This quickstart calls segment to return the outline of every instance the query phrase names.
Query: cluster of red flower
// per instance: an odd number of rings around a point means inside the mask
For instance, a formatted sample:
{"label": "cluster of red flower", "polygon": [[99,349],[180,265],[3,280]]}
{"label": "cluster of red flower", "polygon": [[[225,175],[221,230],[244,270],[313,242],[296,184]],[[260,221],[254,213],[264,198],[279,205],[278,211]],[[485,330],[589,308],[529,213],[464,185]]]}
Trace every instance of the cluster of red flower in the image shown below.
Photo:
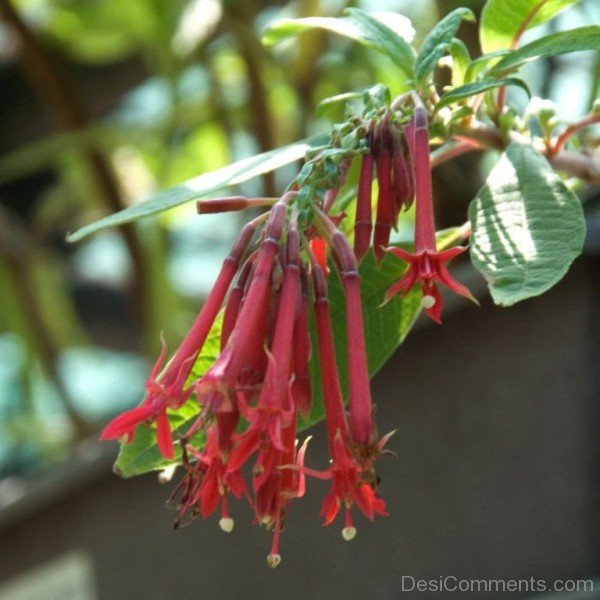
{"label": "cluster of red flower", "polygon": [[[419,106],[405,129],[391,123],[389,113],[370,129],[367,139],[371,151],[363,156],[358,194],[354,252],[333,218],[314,205],[309,227],[298,228],[297,191],[287,192],[268,212],[246,225],[222,267],[218,279],[188,335],[164,369],[165,349],[150,374],[144,403],[114,419],[102,433],[102,439],[132,439],[138,424],[155,422],[159,449],[166,458],[174,458],[174,443],[166,411],[196,400],[200,408],[198,419],[181,440],[185,473],[173,496],[180,512],[177,524],[186,516],[210,516],[220,504],[222,529],[230,532],[234,525],[228,511],[228,496],[248,499],[258,522],[272,528],[274,535],[268,564],[275,567],[279,562],[279,538],[288,502],[304,494],[306,475],[333,481],[321,510],[326,524],[330,524],[343,507],[345,511],[344,539],[351,540],[355,534],[351,511],[354,506],[370,519],[387,511],[377,492],[374,461],[388,438],[378,439],[373,422],[361,300],[358,262],[371,246],[371,186],[374,167],[380,184],[372,248],[381,259],[402,206],[409,207],[416,192],[417,211],[414,255],[396,248],[387,248],[410,263],[407,274],[389,290],[388,296],[421,282],[425,310],[438,322],[442,303],[435,280],[466,296],[469,292],[450,278],[443,263],[463,251],[463,247],[436,253],[430,179],[429,148],[426,114]],[[312,393],[309,366],[311,355],[308,312],[312,298],[331,461],[328,471],[319,472],[304,466],[306,443],[297,449],[296,416],[310,414]],[[329,308],[324,244],[329,251],[345,292],[349,409],[347,414],[342,396]],[[220,355],[206,373],[194,380],[192,368],[224,304]],[[201,450],[190,443],[191,435],[202,430],[206,442]],[[258,249],[248,254],[249,245],[260,226]],[[253,458],[249,487],[242,469]],[[232,201],[237,208],[247,205],[238,198]]]}

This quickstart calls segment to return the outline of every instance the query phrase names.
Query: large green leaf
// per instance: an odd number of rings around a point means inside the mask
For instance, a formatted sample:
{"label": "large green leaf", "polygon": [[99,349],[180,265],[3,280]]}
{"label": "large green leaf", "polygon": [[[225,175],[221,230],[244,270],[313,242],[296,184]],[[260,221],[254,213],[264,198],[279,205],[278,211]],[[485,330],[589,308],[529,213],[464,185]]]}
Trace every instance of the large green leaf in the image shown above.
{"label": "large green leaf", "polygon": [[415,52],[413,46],[387,24],[383,23],[374,15],[355,8],[347,8],[346,12],[353,23],[363,31],[365,36],[373,41],[375,47],[390,58],[407,76],[412,77],[413,75],[415,59]]}
{"label": "large green leaf", "polygon": [[429,33],[424,40],[419,50],[415,66],[415,76],[417,88],[421,88],[424,84],[453,39],[463,19],[474,20],[474,15],[472,11],[467,8],[458,8],[447,15],[440,21],[436,25]]}
{"label": "large green leaf", "polygon": [[525,82],[517,78],[506,78],[508,79],[486,81],[469,83],[452,89],[442,95],[436,106],[436,110],[463,99],[497,88],[512,85],[520,86],[530,97],[531,93]]}
{"label": "large green leaf", "polygon": [[573,52],[600,49],[600,26],[587,26],[542,37],[524,46],[505,56],[489,71],[490,75],[497,76],[516,69],[526,62],[530,60]]}
{"label": "large green leaf", "polygon": [[490,173],[484,186],[470,206],[469,213],[472,229],[470,249],[473,264],[487,279],[493,299],[497,304],[508,306],[525,299],[539,295],[553,286],[564,276],[573,260],[581,253],[585,232],[585,225],[580,201],[555,172],[544,157],[529,145],[511,144]]}
{"label": "large green leaf", "polygon": [[480,28],[480,38],[482,50],[486,53],[500,49],[509,48],[522,32],[528,28],[536,26],[552,18],[560,12],[579,1],[577,0],[488,0],[482,12]]}
{"label": "large green leaf", "polygon": [[228,186],[234,185],[247,181],[260,175],[274,170],[304,157],[307,150],[326,143],[328,138],[324,135],[320,135],[248,158],[239,161],[215,171],[203,174],[174,187],[164,190],[147,200],[85,226],[67,237],[68,241],[76,242],[100,230],[130,222],[159,213],[192,200],[212,194]]}
{"label": "large green leaf", "polygon": [[[361,290],[363,305],[369,369],[371,376],[376,373],[406,336],[420,312],[420,290],[416,289],[403,298],[397,296],[382,306],[385,292],[405,271],[406,265],[393,257],[386,258],[383,268],[379,271],[375,266],[373,257],[370,253],[363,261],[360,270],[362,278]],[[139,426],[132,444],[122,444],[115,466],[115,472],[125,478],[151,471],[163,469],[171,464],[177,464],[182,460],[177,446],[175,459],[169,462],[159,452],[156,442],[156,430],[154,426]],[[343,390],[347,389],[347,376],[345,330],[345,306],[343,290],[338,277],[332,274],[330,278],[330,296],[332,323]],[[324,409],[320,381],[316,340],[312,325],[311,333],[315,350],[311,362],[314,396],[313,409],[308,421],[300,420],[300,428],[306,428],[324,419]],[[218,356],[220,328],[218,322],[207,341],[199,359],[194,366],[193,377],[200,377]],[[175,434],[186,431],[198,415],[198,404],[192,399],[181,409],[176,412],[172,411],[169,417]]]}
{"label": "large green leaf", "polygon": [[[372,28],[363,26],[358,20],[350,16],[343,17],[328,17],[284,18],[271,23],[264,31],[262,37],[263,45],[272,46],[288,38],[316,29],[328,31],[367,45],[374,46],[383,51],[379,38],[373,35]],[[406,17],[397,13],[387,12],[371,12],[370,16],[386,25],[406,42],[410,44],[414,38],[415,31],[410,20]]]}

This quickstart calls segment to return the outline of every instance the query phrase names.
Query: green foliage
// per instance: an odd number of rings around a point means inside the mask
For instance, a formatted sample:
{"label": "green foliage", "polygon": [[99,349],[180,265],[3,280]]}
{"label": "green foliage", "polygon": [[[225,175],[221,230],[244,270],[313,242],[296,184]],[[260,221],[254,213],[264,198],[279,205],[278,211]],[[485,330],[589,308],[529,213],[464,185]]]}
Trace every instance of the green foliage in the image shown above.
{"label": "green foliage", "polygon": [[521,33],[528,28],[537,26],[549,20],[574,4],[579,0],[488,0],[482,12],[480,30],[480,38],[482,50],[486,53],[497,50],[511,47],[514,41],[518,41]]}
{"label": "green foliage", "polygon": [[529,145],[511,144],[492,170],[484,186],[470,206],[469,213],[472,228],[471,255],[473,264],[487,279],[493,299],[498,305],[509,306],[525,299],[542,294],[554,285],[564,276],[573,260],[581,253],[585,232],[585,225],[580,201],[553,170],[545,158]]}
{"label": "green foliage", "polygon": [[[295,19],[287,18],[278,20],[270,24],[264,31],[262,37],[262,43],[267,46],[273,46],[286,39],[316,29],[324,30],[379,49],[384,52],[383,47],[377,35],[374,35],[372,26],[365,26],[360,19],[353,15],[342,17],[308,17]],[[409,19],[396,13],[379,12],[370,14],[370,18],[385,24],[408,44],[412,42],[415,32]]]}
{"label": "green foliage", "polygon": [[413,76],[415,61],[415,52],[413,47],[407,42],[395,31],[372,15],[361,10],[353,8],[350,8],[346,11],[351,19],[360,27],[367,39],[376,40],[376,48],[381,52],[386,55],[409,77]]}
{"label": "green foliage", "polygon": [[460,39],[454,38],[448,45],[447,49],[452,58],[452,85],[457,86],[462,85],[465,81],[466,72],[471,62],[470,54],[468,48]]}
{"label": "green foliage", "polygon": [[497,63],[499,59],[512,53],[512,50],[505,49],[491,52],[483,55],[473,60],[467,68],[465,75],[465,82],[471,82],[477,80],[479,76],[486,72],[492,65]]}
{"label": "green foliage", "polygon": [[438,62],[450,45],[463,19],[471,21],[475,19],[474,15],[471,10],[464,8],[458,8],[450,13],[440,21],[436,25],[425,38],[419,50],[415,66],[415,77],[417,89],[422,89],[428,78],[435,68]]}
{"label": "green foliage", "polygon": [[600,26],[587,26],[545,36],[525,45],[500,59],[498,63],[490,69],[489,74],[495,76],[500,76],[516,69],[531,60],[573,52],[600,49]]}
{"label": "green foliage", "polygon": [[210,195],[226,187],[244,182],[298,160],[304,156],[309,149],[320,145],[328,139],[323,136],[315,137],[244,159],[212,172],[203,174],[174,187],[163,190],[154,196],[147,200],[87,225],[69,236],[68,241],[77,242],[91,234],[103,229],[120,225],[153,215],[196,199]]}
{"label": "green foliage", "polygon": [[469,83],[452,89],[442,95],[436,106],[436,111],[453,103],[496,88],[508,86],[517,86],[524,90],[531,97],[530,91],[527,85],[523,80],[516,78],[508,78],[500,80],[492,80]]}

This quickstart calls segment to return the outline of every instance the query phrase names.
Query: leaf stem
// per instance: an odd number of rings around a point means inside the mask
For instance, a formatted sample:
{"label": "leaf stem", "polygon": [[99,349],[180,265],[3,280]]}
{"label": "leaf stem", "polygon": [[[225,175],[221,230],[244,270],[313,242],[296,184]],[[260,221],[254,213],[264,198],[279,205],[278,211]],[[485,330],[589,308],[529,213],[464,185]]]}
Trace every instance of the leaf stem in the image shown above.
{"label": "leaf stem", "polygon": [[589,126],[600,122],[600,114],[591,114],[577,122],[576,122],[571,125],[561,134],[557,138],[554,144],[549,151],[549,156],[554,156],[560,152],[569,139],[577,132]]}

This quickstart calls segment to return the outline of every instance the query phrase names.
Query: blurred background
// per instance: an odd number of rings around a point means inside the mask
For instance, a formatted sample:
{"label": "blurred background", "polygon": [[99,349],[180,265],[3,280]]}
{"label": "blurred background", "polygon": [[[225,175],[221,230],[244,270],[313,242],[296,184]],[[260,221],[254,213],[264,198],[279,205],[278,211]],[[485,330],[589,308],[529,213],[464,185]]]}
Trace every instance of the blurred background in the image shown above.
{"label": "blurred background", "polygon": [[[598,212],[592,191],[586,191],[590,229],[585,256],[548,296],[505,311],[488,305],[479,311],[458,303],[442,329],[420,326],[374,382],[382,429],[400,428],[394,446],[400,458],[384,465],[384,491],[393,509],[389,520],[362,528],[355,543],[344,546],[338,533],[318,526],[319,492],[293,514],[285,541],[285,562],[275,575],[262,568],[269,536],[244,526],[233,541],[220,535],[214,523],[197,523],[183,532],[169,533],[170,514],[161,509],[168,492],[152,475],[123,483],[109,473],[116,446],[96,444],[97,433],[111,416],[138,403],[148,369],[158,350],[161,331],[172,348],[182,338],[212,283],[244,216],[232,215],[195,216],[194,206],[182,206],[158,217],[99,234],[73,246],[64,237],[81,226],[144,199],[159,190],[244,157],[324,131],[344,114],[334,106],[317,118],[315,109],[321,98],[382,82],[398,93],[403,84],[389,59],[319,31],[269,50],[260,45],[260,32],[271,20],[284,16],[338,15],[346,6],[402,12],[413,21],[419,40],[441,16],[460,5],[481,11],[482,0],[405,0],[272,2],[265,0],[0,0],[0,545],[0,598],[120,598],[355,597],[396,598],[402,576],[577,577],[598,575],[600,554],[597,457],[598,339]],[[600,88],[599,56],[580,53],[535,63],[524,76],[535,94],[555,100],[565,120],[587,113]],[[494,158],[467,155],[435,171],[440,228],[463,223],[467,207]],[[545,27],[546,32],[600,22],[599,0],[584,0]],[[295,166],[239,186],[240,193],[274,195],[283,189]],[[475,57],[479,52],[475,25],[463,24],[460,34]],[[465,267],[464,277],[486,298],[482,283]],[[526,98],[517,91],[510,101],[522,108]]]}

